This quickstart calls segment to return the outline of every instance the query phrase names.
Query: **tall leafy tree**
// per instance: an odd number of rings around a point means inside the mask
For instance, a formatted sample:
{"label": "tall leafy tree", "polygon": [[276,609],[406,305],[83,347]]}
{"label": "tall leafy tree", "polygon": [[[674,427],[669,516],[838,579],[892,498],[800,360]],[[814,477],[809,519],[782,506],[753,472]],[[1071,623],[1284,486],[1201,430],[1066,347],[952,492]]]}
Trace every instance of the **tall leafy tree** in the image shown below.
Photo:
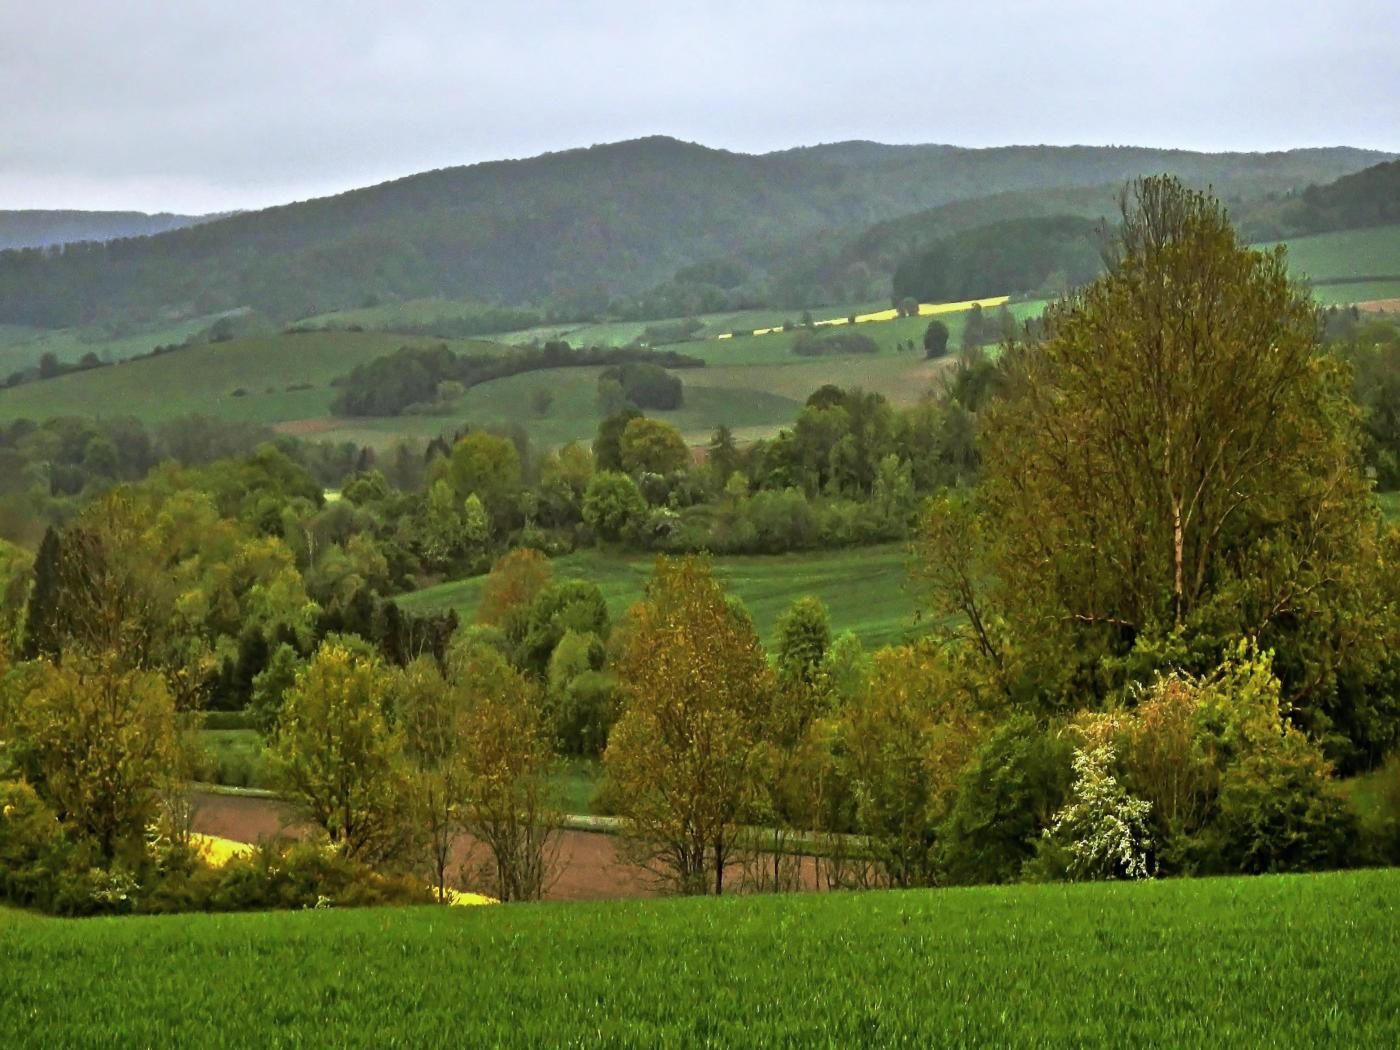
{"label": "tall leafy tree", "polygon": [[681,892],[722,892],[740,822],[755,793],[755,753],[771,688],[771,675],[750,618],[728,600],[707,563],[695,558],[658,559],[645,599],[634,608],[617,670],[626,694],[625,708],[612,733],[604,759],[606,773],[629,831],[630,854]]}
{"label": "tall leafy tree", "polygon": [[[1358,469],[1357,419],[1342,366],[1320,350],[1317,314],[1309,297],[1290,280],[1282,249],[1263,253],[1241,245],[1220,204],[1168,177],[1139,180],[1124,197],[1122,226],[1103,277],[1050,308],[1045,339],[1007,349],[1003,396],[985,409],[982,491],[993,588],[988,606],[1010,626],[1015,645],[1030,655],[1041,699],[1074,706],[1165,663],[1208,671],[1235,637],[1254,634],[1278,652],[1277,668],[1300,723],[1331,742],[1335,756],[1374,755],[1395,737],[1389,650],[1396,631],[1393,554],[1380,540],[1365,480]],[[936,509],[925,533],[941,530]],[[929,551],[934,564],[954,553]]]}
{"label": "tall leafy tree", "polygon": [[270,753],[280,782],[305,818],[324,833],[331,844],[348,857],[371,863],[404,857],[411,842],[410,783],[401,733],[389,723],[385,709],[394,688],[393,676],[374,655],[329,639],[297,676],[295,684],[285,695],[276,740]]}

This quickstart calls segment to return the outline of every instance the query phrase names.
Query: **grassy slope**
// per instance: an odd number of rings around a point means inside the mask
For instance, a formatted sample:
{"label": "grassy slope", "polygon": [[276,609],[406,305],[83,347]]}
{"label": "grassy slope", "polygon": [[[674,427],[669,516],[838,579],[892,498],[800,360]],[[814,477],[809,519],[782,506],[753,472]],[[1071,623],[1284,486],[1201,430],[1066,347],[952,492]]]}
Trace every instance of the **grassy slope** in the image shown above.
{"label": "grassy slope", "polygon": [[[288,424],[292,432],[383,447],[399,436],[430,437],[463,424],[521,423],[535,440],[549,445],[593,436],[601,416],[596,400],[597,369],[566,369],[524,374],[471,388],[448,415],[334,420],[328,410],[335,393],[328,383],[358,364],[408,344],[429,344],[441,341],[381,333],[319,332],[242,340],[201,347],[0,391],[0,421],[21,417],[41,419],[59,415],[135,415],[150,423],[194,413],[270,425]],[[792,332],[723,340],[707,339],[678,345],[676,349],[706,359],[708,367],[680,372],[687,386],[686,404],[678,411],[655,413],[679,427],[692,441],[703,441],[718,423],[727,424],[744,438],[767,434],[792,420],[801,402],[821,384],[858,385],[882,392],[897,402],[909,402],[927,389],[943,365],[925,362],[921,352],[897,353],[894,345],[909,339],[920,344],[926,318],[862,324],[859,329],[880,344],[880,354],[802,359],[791,353]],[[538,416],[530,407],[534,391],[546,387],[555,397],[547,413]],[[963,314],[945,314],[955,345],[961,334]],[[483,348],[494,344],[462,341],[449,343],[456,349]],[[1016,306],[1018,317],[1039,311],[1040,303]],[[310,382],[308,390],[287,390],[287,386]]]}
{"label": "grassy slope", "polygon": [[[1293,239],[1287,242],[1289,267],[1292,272],[1313,282],[1315,298],[1324,306],[1400,297],[1400,225],[1340,231]],[[1356,281],[1362,277],[1379,278],[1384,280]]]}
{"label": "grassy slope", "polygon": [[155,346],[182,342],[187,337],[206,329],[217,319],[218,314],[173,323],[121,337],[112,337],[93,329],[58,329],[48,330],[0,324],[0,379],[14,371],[35,365],[44,353],[51,352],[61,361],[68,363],[77,361],[89,352],[95,353],[100,360],[120,360],[148,352]]}
{"label": "grassy slope", "polygon": [[[717,574],[730,591],[745,601],[763,637],[768,637],[778,617],[797,598],[811,593],[827,603],[835,632],[853,630],[869,648],[897,642],[915,628],[913,598],[907,590],[906,552],[900,544],[847,550],[765,556],[733,556],[714,559]],[[555,559],[553,567],[556,579],[580,578],[599,584],[615,620],[640,596],[655,559],[646,555],[622,555],[590,550]],[[455,608],[466,621],[473,616],[485,577],[442,584],[397,599],[404,608],[416,611]]]}
{"label": "grassy slope", "polygon": [[1382,1046],[1400,1042],[1399,873],[1370,871],[1317,876],[583,904],[46,921],[0,925],[0,1044],[11,1046],[100,1045],[593,1045],[623,1046],[1086,1045]]}
{"label": "grassy slope", "polygon": [[[268,423],[328,416],[328,406],[334,394],[328,383],[360,363],[392,352],[404,345],[432,345],[442,340],[419,340],[399,335],[360,333],[312,333],[233,341],[196,347],[167,354],[0,391],[0,420],[25,416],[38,419],[61,415],[135,415],[150,423],[197,412],[222,418]],[[487,343],[452,342],[454,349],[485,348]],[[288,392],[287,385],[311,382],[313,389]],[[240,387],[248,391],[247,397],[231,396]]]}

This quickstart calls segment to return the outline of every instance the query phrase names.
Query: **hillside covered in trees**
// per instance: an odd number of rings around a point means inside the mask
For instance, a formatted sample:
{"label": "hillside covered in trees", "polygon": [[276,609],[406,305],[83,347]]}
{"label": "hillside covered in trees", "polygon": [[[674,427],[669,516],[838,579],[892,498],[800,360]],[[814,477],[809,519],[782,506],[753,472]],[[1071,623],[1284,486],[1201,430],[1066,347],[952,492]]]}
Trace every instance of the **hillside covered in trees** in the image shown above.
{"label": "hillside covered in trees", "polygon": [[89,241],[101,241],[153,235],[197,224],[219,216],[196,216],[165,213],[149,214],[143,212],[55,210],[32,209],[0,211],[0,250],[47,247]]}
{"label": "hillside covered in trees", "polygon": [[[0,323],[55,327],[115,319],[148,320],[160,314],[204,314],[245,306],[282,321],[395,297],[443,296],[491,302],[547,304],[562,316],[584,316],[678,277],[683,284],[730,290],[743,286],[755,300],[772,299],[763,263],[788,246],[821,234],[840,236],[898,216],[990,194],[1102,186],[1159,169],[1240,194],[1283,193],[1352,173],[1385,158],[1380,153],[1342,148],[1267,154],[1208,154],[1135,148],[1021,147],[986,149],[846,143],[752,156],[657,137],[535,157],[429,172],[332,197],[243,214],[162,235],[0,254]],[[656,317],[695,311],[664,309]]]}

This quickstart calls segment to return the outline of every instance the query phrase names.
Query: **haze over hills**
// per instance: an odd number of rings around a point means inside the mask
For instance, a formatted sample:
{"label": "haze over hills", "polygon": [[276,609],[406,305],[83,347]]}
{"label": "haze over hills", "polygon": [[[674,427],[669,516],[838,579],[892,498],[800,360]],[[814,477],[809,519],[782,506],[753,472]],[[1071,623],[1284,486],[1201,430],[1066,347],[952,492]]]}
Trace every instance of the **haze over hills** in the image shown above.
{"label": "haze over hills", "polygon": [[[882,222],[997,194],[1067,194],[1071,213],[1082,214],[1116,185],[1139,174],[1168,170],[1196,183],[1210,183],[1227,199],[1260,200],[1328,182],[1388,159],[1389,154],[1349,148],[1310,149],[1268,154],[1210,153],[1119,147],[1010,147],[986,149],[847,142],[752,156],[657,137],[508,161],[437,170],[322,199],[251,212],[150,236],[0,254],[0,322],[45,327],[204,314],[246,306],[281,321],[386,299],[436,296],[540,305],[583,313],[617,296],[635,296],[698,264],[722,262],[734,283],[762,283],[798,257],[817,256]],[[983,223],[1011,217],[991,203],[969,214]],[[1060,208],[1022,197],[1031,214],[1055,214]]]}
{"label": "haze over hills", "polygon": [[101,241],[158,234],[186,227],[221,217],[217,215],[196,216],[165,213],[150,214],[131,211],[33,210],[0,211],[0,250],[47,247],[86,241]]}

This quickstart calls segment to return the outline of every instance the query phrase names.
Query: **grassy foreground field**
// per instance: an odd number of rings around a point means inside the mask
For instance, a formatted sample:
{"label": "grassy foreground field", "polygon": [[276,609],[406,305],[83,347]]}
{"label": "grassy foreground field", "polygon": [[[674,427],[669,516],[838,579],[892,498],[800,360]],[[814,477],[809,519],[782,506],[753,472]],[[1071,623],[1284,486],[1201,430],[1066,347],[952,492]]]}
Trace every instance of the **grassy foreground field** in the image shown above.
{"label": "grassy foreground field", "polygon": [[142,1045],[527,1046],[1183,1045],[1394,1046],[1400,1039],[1400,871],[1372,871],[1313,876],[584,904],[79,920],[0,921],[0,1046]]}
{"label": "grassy foreground field", "polygon": [[[907,552],[901,544],[843,550],[764,556],[735,556],[714,558],[716,574],[728,590],[744,600],[763,638],[768,639],[778,618],[796,598],[812,594],[827,603],[834,632],[853,631],[868,648],[897,643],[915,629],[913,596],[907,591]],[[615,621],[640,596],[654,565],[654,556],[587,550],[553,560],[555,579],[583,579],[599,585]],[[417,613],[454,607],[465,622],[472,620],[485,578],[480,576],[432,587],[395,599],[403,608]]]}

